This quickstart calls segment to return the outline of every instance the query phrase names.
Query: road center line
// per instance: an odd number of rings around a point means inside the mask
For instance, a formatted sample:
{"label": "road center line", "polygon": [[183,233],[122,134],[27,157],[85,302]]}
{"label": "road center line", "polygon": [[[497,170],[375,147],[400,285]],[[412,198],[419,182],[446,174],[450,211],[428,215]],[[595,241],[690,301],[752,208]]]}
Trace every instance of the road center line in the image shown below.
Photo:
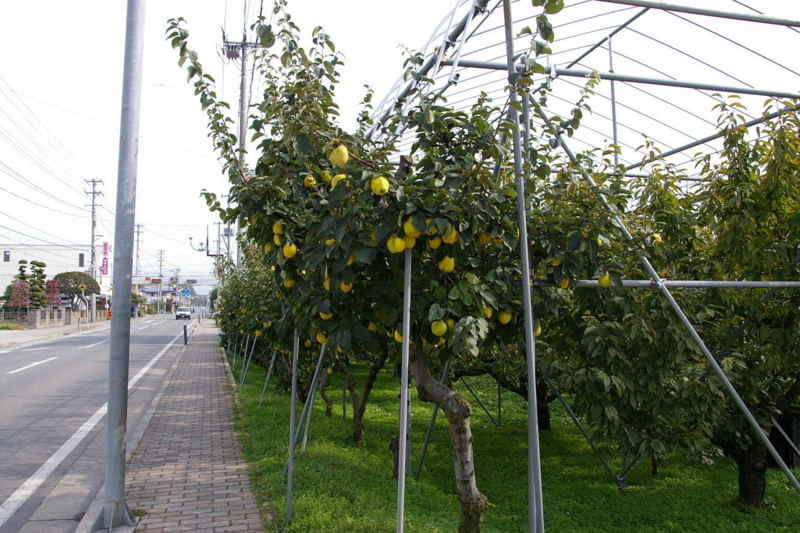
{"label": "road center line", "polygon": [[26,352],[30,351],[34,351],[45,350],[49,348],[47,347],[42,347],[38,348],[33,348],[22,350],[20,350]]}
{"label": "road center line", "polygon": [[[0,506],[0,528],[36,490],[59,465],[78,445],[84,438],[105,415],[107,411],[108,403],[106,403],[85,422],[35,473]],[[182,334],[175,337],[128,382],[128,389],[138,382],[174,343],[182,338]]]}
{"label": "road center line", "polygon": [[108,339],[105,339],[105,340],[98,342],[94,344],[81,347],[77,348],[79,349],[82,349],[89,348],[93,347],[108,341]]}
{"label": "road center line", "polygon": [[6,373],[8,374],[13,374],[36,366],[53,360],[59,358],[57,357],[53,357],[39,362],[34,362],[24,367],[22,367],[13,371],[10,371]]}

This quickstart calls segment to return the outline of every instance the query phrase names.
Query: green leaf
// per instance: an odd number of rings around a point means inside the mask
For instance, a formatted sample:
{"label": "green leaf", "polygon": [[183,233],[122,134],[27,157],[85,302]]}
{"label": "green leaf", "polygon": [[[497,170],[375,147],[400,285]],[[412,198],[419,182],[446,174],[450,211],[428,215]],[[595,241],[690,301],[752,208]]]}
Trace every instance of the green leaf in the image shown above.
{"label": "green leaf", "polygon": [[547,0],[546,5],[545,3],[544,9],[547,14],[555,14],[561,11],[564,7],[564,0]]}
{"label": "green leaf", "polygon": [[445,316],[445,310],[441,308],[441,306],[437,303],[435,303],[429,308],[428,319],[431,323],[432,322],[439,320]]}

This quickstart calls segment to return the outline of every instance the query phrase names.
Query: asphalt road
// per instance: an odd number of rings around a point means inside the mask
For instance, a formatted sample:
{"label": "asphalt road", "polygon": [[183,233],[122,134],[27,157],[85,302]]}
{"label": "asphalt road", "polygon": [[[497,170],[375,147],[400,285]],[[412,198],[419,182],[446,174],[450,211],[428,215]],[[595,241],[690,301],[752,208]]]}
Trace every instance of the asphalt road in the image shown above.
{"label": "asphalt road", "polygon": [[[0,349],[0,533],[72,532],[103,483],[106,445],[104,407],[108,399],[109,327],[61,338],[54,338],[8,349]],[[155,319],[131,324],[129,382],[136,381],[129,389],[128,436],[133,431],[155,395],[183,345],[183,326],[189,322],[170,319]]]}

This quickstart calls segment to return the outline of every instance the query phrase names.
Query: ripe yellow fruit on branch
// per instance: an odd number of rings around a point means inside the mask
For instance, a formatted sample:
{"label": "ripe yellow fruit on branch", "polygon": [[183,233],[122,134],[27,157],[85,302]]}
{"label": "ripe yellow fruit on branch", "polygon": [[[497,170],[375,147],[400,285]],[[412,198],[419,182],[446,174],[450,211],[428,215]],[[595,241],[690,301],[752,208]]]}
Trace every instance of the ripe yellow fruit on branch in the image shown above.
{"label": "ripe yellow fruit on branch", "polygon": [[444,335],[447,331],[447,326],[445,322],[441,320],[436,320],[431,325],[431,332],[435,335],[440,337]]}
{"label": "ripe yellow fruit on branch", "polygon": [[270,252],[274,249],[274,245],[271,243],[266,243],[264,246],[264,251],[266,252]]}
{"label": "ripe yellow fruit on branch", "polygon": [[428,239],[427,244],[429,248],[434,249],[438,249],[440,246],[442,242],[441,238],[438,236],[433,237],[435,238]]}
{"label": "ripe yellow fruit on branch", "polygon": [[389,190],[389,183],[386,177],[380,176],[371,180],[370,187],[373,193],[377,195],[385,195]]}
{"label": "ripe yellow fruit on branch", "polygon": [[351,281],[350,283],[340,282],[339,286],[340,290],[346,293],[350,291],[353,287],[353,283]]}
{"label": "ripe yellow fruit on branch", "polygon": [[316,186],[316,180],[313,175],[309,174],[304,177],[303,183],[306,188],[311,188],[315,186]]}
{"label": "ripe yellow fruit on branch", "polygon": [[607,271],[603,276],[598,279],[598,282],[600,286],[606,288],[610,286],[611,284],[611,277],[610,275]]}
{"label": "ripe yellow fruit on branch", "polygon": [[391,235],[387,242],[387,249],[392,253],[399,253],[404,251],[406,247],[406,244],[403,238],[399,237],[395,234]]}
{"label": "ripe yellow fruit on branch", "polygon": [[292,243],[293,244],[288,244],[284,245],[282,249],[284,257],[288,258],[289,259],[293,258],[296,254],[297,253],[297,249],[296,245]]}
{"label": "ripe yellow fruit on branch", "polygon": [[449,273],[453,271],[455,266],[455,262],[454,259],[446,255],[438,264],[439,269],[445,273]]}
{"label": "ripe yellow fruit on branch", "polygon": [[327,290],[329,291],[330,289],[331,278],[326,278],[326,279],[323,283],[323,287]]}
{"label": "ripe yellow fruit on branch", "polygon": [[542,330],[541,326],[537,326],[534,332],[534,337],[538,337],[541,334]]}
{"label": "ripe yellow fruit on branch", "polygon": [[286,277],[283,283],[286,288],[290,288],[294,286],[295,285],[295,281],[294,279],[290,277]]}
{"label": "ripe yellow fruit on branch", "polygon": [[332,177],[330,171],[326,170],[322,171],[321,176],[322,181],[327,183],[328,182],[332,181]]}
{"label": "ripe yellow fruit on branch", "polygon": [[490,234],[485,232],[480,232],[478,236],[479,242],[483,245],[487,245],[491,243],[492,239]]}
{"label": "ripe yellow fruit on branch", "polygon": [[372,322],[369,322],[367,330],[374,332],[378,332],[380,330],[379,329],[378,325]]}
{"label": "ripe yellow fruit on branch", "polygon": [[550,265],[556,267],[561,265],[562,263],[562,261],[561,260],[557,258],[553,258],[550,262]]}
{"label": "ripe yellow fruit on branch", "polygon": [[282,244],[281,236],[277,234],[273,236],[273,241],[276,246],[281,246]]}
{"label": "ripe yellow fruit on branch", "polygon": [[498,315],[498,319],[501,323],[502,324],[508,324],[511,320],[513,316],[513,314],[508,309],[501,311]]}
{"label": "ripe yellow fruit on branch", "polygon": [[452,330],[455,324],[455,320],[452,318],[446,318],[445,321],[447,325],[449,330]]}
{"label": "ripe yellow fruit on branch", "polygon": [[328,239],[325,241],[325,245],[332,245],[336,244],[337,241],[335,239],[331,238],[332,239]]}
{"label": "ripe yellow fruit on branch", "polygon": [[306,348],[310,348],[312,344],[310,340],[306,340],[305,342],[304,340],[304,345]]}
{"label": "ripe yellow fruit on branch", "polygon": [[448,225],[447,229],[445,233],[442,237],[442,241],[448,244],[452,244],[458,241],[458,234],[456,230],[452,225]]}
{"label": "ripe yellow fruit on branch", "polygon": [[282,235],[284,231],[284,226],[283,224],[279,222],[275,222],[272,226],[272,230],[274,234],[278,235]]}
{"label": "ripe yellow fruit on branch", "polygon": [[561,281],[557,283],[557,286],[562,289],[564,289],[568,288],[569,284],[570,283],[568,278],[566,278]]}
{"label": "ripe yellow fruit on branch", "polygon": [[414,237],[407,235],[406,234],[403,238],[404,243],[406,249],[410,249],[414,247],[416,243],[416,239]]}
{"label": "ripe yellow fruit on branch", "polygon": [[483,307],[482,310],[484,314],[485,314],[487,318],[491,318],[493,314],[493,309],[490,307]]}
{"label": "ripe yellow fruit on branch", "polygon": [[403,341],[403,338],[399,330],[395,330],[393,336],[394,340],[395,340],[400,343],[404,342]]}
{"label": "ripe yellow fruit on branch", "polygon": [[344,145],[340,145],[333,150],[332,150],[328,157],[330,162],[335,166],[339,167],[343,167],[347,162],[349,158],[349,153],[347,149]]}
{"label": "ripe yellow fruit on branch", "polygon": [[320,331],[319,330],[316,334],[316,340],[321,344],[327,342],[327,337]]}
{"label": "ripe yellow fruit on branch", "polygon": [[348,257],[347,265],[351,265],[355,262],[355,258],[353,254],[350,254]]}
{"label": "ripe yellow fruit on branch", "polygon": [[324,320],[328,320],[333,317],[333,314],[331,312],[330,314],[324,313],[320,311],[319,314],[320,317]]}
{"label": "ripe yellow fruit on branch", "polygon": [[414,226],[411,218],[408,218],[403,225],[403,229],[406,235],[415,238],[419,237],[421,234],[421,232],[417,230]]}
{"label": "ripe yellow fruit on branch", "polygon": [[345,174],[337,174],[332,178],[331,183],[331,189],[334,189],[339,182],[343,180],[347,177]]}

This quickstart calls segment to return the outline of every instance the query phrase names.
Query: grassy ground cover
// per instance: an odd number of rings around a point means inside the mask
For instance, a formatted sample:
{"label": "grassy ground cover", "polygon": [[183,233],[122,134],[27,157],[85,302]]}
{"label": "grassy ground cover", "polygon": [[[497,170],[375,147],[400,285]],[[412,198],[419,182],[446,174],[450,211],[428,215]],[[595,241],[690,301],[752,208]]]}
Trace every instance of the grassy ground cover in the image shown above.
{"label": "grassy ground cover", "polygon": [[[286,481],[283,471],[288,452],[289,394],[269,387],[262,408],[258,404],[266,372],[263,368],[251,367],[242,391],[239,428],[242,433],[256,496],[272,505],[274,518],[268,525],[267,532],[350,533],[384,533],[396,530],[396,482],[392,478],[392,455],[387,445],[397,434],[399,381],[382,372],[367,408],[365,445],[356,447],[350,439],[352,424],[350,405],[343,420],[340,374],[331,374],[329,394],[334,401],[333,417],[325,418],[323,401],[317,395],[306,452],[296,454],[292,526],[285,521]],[[732,461],[723,458],[713,465],[705,465],[681,456],[669,456],[659,466],[659,475],[651,477],[649,460],[636,465],[629,473],[629,491],[620,492],[564,413],[554,404],[553,430],[541,433],[545,520],[547,533],[765,532],[800,532],[800,498],[780,471],[770,470],[768,480],[769,509],[743,510],[736,502],[736,468]],[[497,429],[461,383],[455,389],[473,402],[473,430],[478,486],[491,502],[482,530],[486,533],[527,532],[526,404],[519,397],[505,391],[502,403],[502,427]],[[453,477],[452,454],[445,421],[439,417],[419,481],[408,479],[406,486],[405,532],[413,533],[455,532],[458,528],[459,510]],[[412,393],[413,469],[417,463],[432,407],[417,400]],[[497,418],[496,385],[490,380],[471,378],[469,383]],[[365,372],[357,368],[359,386],[365,382]]]}

